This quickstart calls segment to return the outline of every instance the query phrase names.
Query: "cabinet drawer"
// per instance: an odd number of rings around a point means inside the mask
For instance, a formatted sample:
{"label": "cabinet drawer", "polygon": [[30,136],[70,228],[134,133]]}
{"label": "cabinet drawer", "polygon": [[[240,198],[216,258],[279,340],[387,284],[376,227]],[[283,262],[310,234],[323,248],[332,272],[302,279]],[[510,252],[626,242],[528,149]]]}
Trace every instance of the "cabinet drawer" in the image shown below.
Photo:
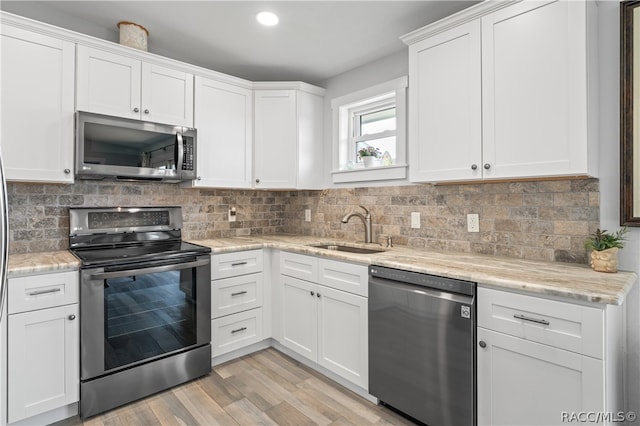
{"label": "cabinet drawer", "polygon": [[256,273],[237,277],[233,277],[212,281],[211,303],[212,317],[215,318],[244,311],[262,306],[263,300],[263,273]]}
{"label": "cabinet drawer", "polygon": [[255,309],[235,314],[212,320],[212,353],[213,357],[218,356],[249,345],[261,341],[263,337],[263,329],[262,308]]}
{"label": "cabinet drawer", "polygon": [[55,273],[32,276],[18,277],[8,279],[8,313],[11,314],[59,306],[75,303],[78,303],[78,287],[79,273],[76,271],[69,271],[70,272]]}
{"label": "cabinet drawer", "polygon": [[603,358],[604,327],[603,310],[574,304],[479,287],[478,292],[478,326],[503,333],[601,359]]}
{"label": "cabinet drawer", "polygon": [[329,287],[367,297],[368,295],[368,266],[362,265],[354,264],[324,259],[318,259],[318,265],[319,283]]}
{"label": "cabinet drawer", "polygon": [[236,252],[217,254],[212,255],[211,270],[211,276],[212,280],[237,276],[253,273],[262,272],[263,268],[263,253],[260,248],[259,250],[255,250]]}
{"label": "cabinet drawer", "polygon": [[300,254],[285,252],[281,252],[280,257],[280,273],[289,276],[316,283],[318,275],[318,259],[314,257]]}

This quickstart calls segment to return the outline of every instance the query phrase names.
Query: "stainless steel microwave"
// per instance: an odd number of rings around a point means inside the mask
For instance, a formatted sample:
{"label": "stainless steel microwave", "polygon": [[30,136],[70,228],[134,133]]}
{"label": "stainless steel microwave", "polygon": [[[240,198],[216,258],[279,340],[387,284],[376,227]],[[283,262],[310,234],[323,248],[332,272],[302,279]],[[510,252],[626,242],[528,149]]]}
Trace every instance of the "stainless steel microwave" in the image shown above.
{"label": "stainless steel microwave", "polygon": [[177,182],[196,179],[197,133],[195,129],[83,112],[76,112],[76,179],[104,179],[143,180],[169,182]]}

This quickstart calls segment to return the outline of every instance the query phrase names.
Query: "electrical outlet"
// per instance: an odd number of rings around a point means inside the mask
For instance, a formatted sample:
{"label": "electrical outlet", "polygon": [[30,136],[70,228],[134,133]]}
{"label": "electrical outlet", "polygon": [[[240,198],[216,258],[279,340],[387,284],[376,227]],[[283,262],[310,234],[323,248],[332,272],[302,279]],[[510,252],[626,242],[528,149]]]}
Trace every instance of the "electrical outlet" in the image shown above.
{"label": "electrical outlet", "polygon": [[468,232],[479,232],[479,214],[468,214],[467,217],[467,228]]}
{"label": "electrical outlet", "polygon": [[305,221],[307,222],[311,222],[311,209],[305,209]]}
{"label": "electrical outlet", "polygon": [[230,207],[228,211],[228,221],[231,222],[235,222],[237,217],[237,212],[235,207]]}
{"label": "electrical outlet", "polygon": [[418,212],[412,212],[411,215],[411,228],[418,229],[421,227],[420,213]]}

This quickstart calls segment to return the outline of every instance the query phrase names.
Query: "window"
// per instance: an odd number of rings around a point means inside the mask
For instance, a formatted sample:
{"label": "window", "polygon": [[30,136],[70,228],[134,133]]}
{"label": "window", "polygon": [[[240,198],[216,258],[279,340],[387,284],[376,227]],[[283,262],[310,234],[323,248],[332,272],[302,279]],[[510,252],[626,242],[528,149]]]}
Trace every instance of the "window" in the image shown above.
{"label": "window", "polygon": [[[370,180],[397,179],[406,177],[405,140],[406,91],[407,79],[403,77],[374,87],[334,99],[332,105],[335,129],[333,182],[344,182]],[[366,154],[362,155],[364,150],[370,153],[365,161]]]}

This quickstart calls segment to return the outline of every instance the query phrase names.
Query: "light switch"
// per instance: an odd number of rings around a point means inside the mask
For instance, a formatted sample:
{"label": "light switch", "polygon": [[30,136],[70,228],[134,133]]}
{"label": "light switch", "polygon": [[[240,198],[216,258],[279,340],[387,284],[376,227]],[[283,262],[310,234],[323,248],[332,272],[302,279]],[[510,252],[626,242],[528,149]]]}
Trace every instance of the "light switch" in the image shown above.
{"label": "light switch", "polygon": [[307,222],[311,222],[311,209],[305,209],[305,221]]}
{"label": "light switch", "polygon": [[479,214],[467,214],[467,226],[468,232],[479,232]]}

